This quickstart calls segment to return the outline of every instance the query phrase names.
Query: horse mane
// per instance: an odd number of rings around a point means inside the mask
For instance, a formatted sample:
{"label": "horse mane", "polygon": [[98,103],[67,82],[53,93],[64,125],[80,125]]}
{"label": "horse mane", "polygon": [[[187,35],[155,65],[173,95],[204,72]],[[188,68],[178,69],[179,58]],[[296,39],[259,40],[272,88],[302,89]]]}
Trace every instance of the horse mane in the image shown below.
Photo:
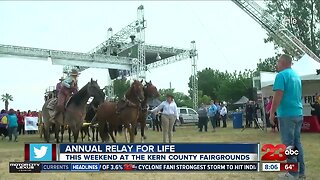
{"label": "horse mane", "polygon": [[78,92],[74,94],[68,102],[67,105],[68,107],[71,103],[75,103],[76,105],[80,105],[82,100],[83,100],[83,98],[87,93],[87,88],[89,84],[88,82],[84,87],[81,88]]}
{"label": "horse mane", "polygon": [[145,97],[143,101],[141,103],[142,106],[146,106],[148,102],[149,97],[148,96],[148,88],[147,90],[149,83],[146,83],[144,86],[143,90],[144,92],[144,97]]}

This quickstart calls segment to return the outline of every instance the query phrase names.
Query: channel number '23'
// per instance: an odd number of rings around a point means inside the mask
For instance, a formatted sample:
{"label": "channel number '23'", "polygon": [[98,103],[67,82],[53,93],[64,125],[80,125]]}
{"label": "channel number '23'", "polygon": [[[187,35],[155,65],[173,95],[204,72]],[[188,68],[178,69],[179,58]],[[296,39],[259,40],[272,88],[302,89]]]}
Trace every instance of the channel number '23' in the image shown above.
{"label": "channel number '23'", "polygon": [[[285,153],[286,149],[286,146],[283,144],[279,144],[275,146],[271,144],[264,144],[262,147],[261,151],[263,152],[267,152],[261,157],[261,160],[268,161],[283,161],[287,158]],[[279,153],[275,153],[275,151],[279,151]]]}

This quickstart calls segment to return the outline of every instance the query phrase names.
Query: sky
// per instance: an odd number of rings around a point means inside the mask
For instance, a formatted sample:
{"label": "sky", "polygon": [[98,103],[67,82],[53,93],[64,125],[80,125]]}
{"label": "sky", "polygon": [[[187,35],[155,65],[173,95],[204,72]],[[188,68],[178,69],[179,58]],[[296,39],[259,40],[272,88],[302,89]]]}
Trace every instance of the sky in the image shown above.
{"label": "sky", "polygon": [[[208,67],[231,72],[237,70],[254,69],[260,58],[262,59],[273,56],[275,52],[272,44],[265,44],[263,40],[266,36],[266,31],[248,15],[231,1],[179,1],[175,2],[163,1],[119,1],[115,2],[109,1],[67,1],[35,1],[31,2],[17,1],[0,1],[0,44],[43,48],[79,52],[88,52],[107,39],[107,28],[112,27],[114,34],[137,18],[137,6],[144,5],[147,24],[145,40],[147,44],[167,46],[189,49],[191,40],[195,40],[198,53],[198,71]],[[9,108],[24,110],[40,110],[44,102],[44,91],[50,86],[55,86],[62,73],[63,66],[51,65],[49,61],[32,60],[19,57],[9,57],[0,55],[1,69],[1,79],[0,94],[8,93],[12,95],[14,101],[9,103]],[[172,87],[179,92],[188,93],[188,80],[191,74],[191,59],[185,60],[147,71],[147,80],[151,80],[157,88],[169,88],[171,83]],[[110,84],[108,69],[91,68],[82,72],[79,78],[79,87],[84,86],[91,78],[96,79],[101,87]],[[0,101],[0,107],[4,107],[4,103]]]}

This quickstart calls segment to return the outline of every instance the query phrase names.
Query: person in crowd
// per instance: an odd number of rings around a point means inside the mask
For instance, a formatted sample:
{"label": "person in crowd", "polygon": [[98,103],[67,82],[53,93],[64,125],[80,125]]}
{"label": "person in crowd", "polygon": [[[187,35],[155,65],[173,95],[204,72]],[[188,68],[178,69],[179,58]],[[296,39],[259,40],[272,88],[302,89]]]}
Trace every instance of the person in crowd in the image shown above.
{"label": "person in crowd", "polygon": [[0,119],[0,135],[2,136],[2,140],[6,137],[8,136],[8,132],[7,127],[8,122],[6,110],[2,109],[4,110],[1,110]]}
{"label": "person in crowd", "polygon": [[[275,132],[276,128],[278,132],[279,130],[278,118],[275,118],[273,122],[273,124],[270,120],[270,112],[272,105],[273,97],[271,96],[270,95],[269,100],[266,107],[266,116],[267,124],[269,120],[269,122],[272,129],[272,132]],[[275,113],[275,117],[277,117],[276,112]]]}
{"label": "person in crowd", "polygon": [[315,116],[317,116],[318,120],[320,120],[320,103],[317,101],[314,102],[316,103],[310,103],[311,107],[314,109],[312,113],[311,114]]}
{"label": "person in crowd", "polygon": [[209,118],[213,128],[213,132],[215,132],[216,124],[216,120],[215,115],[217,112],[217,108],[213,100],[211,103],[211,105],[208,109],[208,114],[207,114]]}
{"label": "person in crowd", "polygon": [[270,118],[270,111],[272,104],[272,98],[274,97],[270,96],[267,101],[265,108],[266,120],[267,127],[272,127],[270,121],[269,116]]}
{"label": "person in crowd", "polygon": [[55,93],[57,94],[55,94],[56,96],[57,97],[62,87],[62,82],[63,84],[64,79],[62,76],[59,80],[59,81],[56,85],[56,89]]}
{"label": "person in crowd", "polygon": [[177,118],[178,120],[179,116],[176,103],[172,100],[174,99],[173,95],[167,95],[167,100],[162,102],[161,104],[152,110],[150,111],[153,113],[155,113],[163,109],[163,111],[161,115],[161,119],[163,131],[163,143],[167,143],[167,139],[169,139],[169,143],[172,143],[173,125],[174,127],[174,125]]}
{"label": "person in crowd", "polygon": [[261,120],[262,118],[262,113],[263,115],[262,109],[261,109],[259,104],[256,102],[254,102],[254,120],[255,128],[259,128],[258,122],[260,118]]}
{"label": "person in crowd", "polygon": [[51,122],[54,123],[54,120],[57,115],[62,112],[64,112],[65,108],[64,109],[65,104],[69,97],[71,97],[74,93],[78,92],[78,77],[80,73],[75,69],[72,69],[72,70],[69,76],[63,81],[62,82],[62,86],[60,90],[59,91],[58,98],[57,107],[54,114],[50,119]]}
{"label": "person in crowd", "polygon": [[14,136],[14,141],[17,142],[18,134],[17,130],[18,128],[18,119],[16,115],[16,112],[12,109],[10,109],[7,116],[8,118],[8,123],[7,127],[8,131],[9,141],[12,141],[12,136]]}
{"label": "person in crowd", "polygon": [[254,111],[253,102],[251,101],[249,101],[246,106],[245,108],[246,116],[246,125],[247,129],[249,127],[251,127],[254,116]]}
{"label": "person in crowd", "polygon": [[161,121],[161,115],[163,111],[163,109],[160,110],[160,111],[156,113],[156,128],[158,133],[159,131],[162,132]]}
{"label": "person in crowd", "polygon": [[22,112],[19,111],[21,110],[17,110],[18,125],[18,131],[19,135],[24,134],[25,134],[24,121],[24,117]]}
{"label": "person in crowd", "polygon": [[[151,113],[150,116],[152,119],[152,128],[154,132],[156,128],[156,113]],[[149,107],[149,110],[152,110],[153,108],[154,107]]]}
{"label": "person in crowd", "polygon": [[221,127],[226,128],[227,126],[226,120],[227,118],[227,114],[228,112],[226,107],[226,103],[222,103],[221,106],[220,115],[223,122],[223,126]]}
{"label": "person in crowd", "polygon": [[305,172],[304,153],[300,138],[301,136],[301,129],[303,121],[303,117],[302,94],[302,85],[301,80],[298,74],[291,68],[292,62],[291,56],[284,54],[279,57],[277,64],[277,71],[279,72],[276,77],[273,87],[274,94],[273,99],[272,106],[270,112],[270,121],[273,122],[275,118],[275,114],[277,111],[277,117],[279,122],[280,128],[280,134],[282,143],[287,147],[291,146],[296,148],[299,152],[299,156],[287,156],[287,163],[299,163],[299,172],[290,171],[280,176],[283,178],[295,179],[297,178],[302,179],[306,179]]}
{"label": "person in crowd", "polygon": [[[32,117],[31,109],[30,111],[29,109],[25,116],[25,118],[28,117]],[[31,130],[27,130],[27,134],[33,134],[33,131]]]}
{"label": "person in crowd", "polygon": [[[39,116],[37,111],[32,111],[32,117],[37,117],[38,119],[39,122]],[[37,134],[38,130],[33,130],[32,132],[33,134]],[[38,122],[37,123],[38,125]]]}
{"label": "person in crowd", "polygon": [[216,127],[220,127],[220,120],[221,120],[220,116],[221,106],[219,102],[220,101],[216,101],[215,103],[217,110],[217,112],[215,114],[216,123]]}
{"label": "person in crowd", "polygon": [[202,131],[204,127],[204,131],[207,132],[208,119],[207,110],[204,103],[202,103],[200,108],[199,108],[197,112],[198,114],[199,120],[198,124],[199,124],[198,128],[199,126],[199,132],[203,132]]}

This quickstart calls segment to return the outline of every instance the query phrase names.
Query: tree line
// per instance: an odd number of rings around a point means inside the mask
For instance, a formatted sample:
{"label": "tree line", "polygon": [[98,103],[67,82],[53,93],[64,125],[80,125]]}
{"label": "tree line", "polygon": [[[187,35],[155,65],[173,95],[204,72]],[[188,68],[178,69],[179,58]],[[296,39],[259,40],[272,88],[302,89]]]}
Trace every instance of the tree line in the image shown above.
{"label": "tree line", "polygon": [[[266,43],[273,43],[276,52],[274,56],[264,59],[259,59],[257,65],[256,69],[252,70],[237,71],[233,72],[222,71],[208,67],[202,70],[197,72],[198,86],[198,104],[204,103],[207,104],[212,100],[221,100],[232,103],[244,96],[248,97],[250,99],[254,99],[255,91],[252,86],[252,78],[259,75],[259,71],[275,72],[277,60],[282,52],[290,54],[290,52],[282,47],[272,37],[268,32],[264,41]],[[277,20],[285,23],[286,28],[305,44],[306,46],[318,56],[320,56],[320,0],[314,0],[302,1],[300,0],[281,0],[277,1],[265,1],[266,7],[267,7],[266,11]],[[167,93],[172,93],[175,97],[176,102],[178,106],[185,106],[192,107],[192,95],[191,78],[190,76],[188,85],[189,89],[188,94],[177,92],[173,89],[160,89],[159,91],[161,95],[160,100],[164,100]],[[123,97],[125,92],[129,87],[129,82],[125,80],[114,80],[114,89],[116,97]]]}

